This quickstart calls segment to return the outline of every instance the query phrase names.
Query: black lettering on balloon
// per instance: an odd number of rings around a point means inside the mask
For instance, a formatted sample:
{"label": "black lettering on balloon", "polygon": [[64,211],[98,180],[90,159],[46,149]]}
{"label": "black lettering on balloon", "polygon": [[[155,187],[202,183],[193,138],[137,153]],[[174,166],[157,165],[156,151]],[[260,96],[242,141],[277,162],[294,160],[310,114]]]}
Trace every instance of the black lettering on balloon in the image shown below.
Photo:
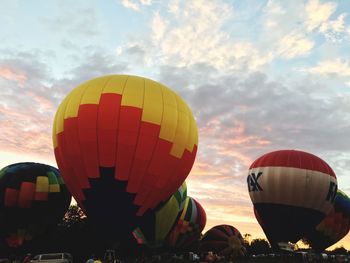
{"label": "black lettering on balloon", "polygon": [[247,180],[248,188],[249,192],[256,191],[263,191],[262,187],[259,185],[258,181],[259,177],[263,174],[262,172],[258,172],[258,174],[252,173],[248,175]]}

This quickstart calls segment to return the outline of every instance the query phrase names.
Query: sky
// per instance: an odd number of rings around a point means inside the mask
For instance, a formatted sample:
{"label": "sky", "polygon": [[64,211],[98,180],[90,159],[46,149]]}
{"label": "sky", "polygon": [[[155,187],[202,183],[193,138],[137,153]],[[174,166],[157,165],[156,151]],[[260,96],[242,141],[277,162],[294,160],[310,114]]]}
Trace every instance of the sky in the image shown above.
{"label": "sky", "polygon": [[[0,128],[0,167],[22,161],[42,162],[56,166],[51,137],[52,124],[57,107],[70,90],[84,81],[107,74],[127,74],[143,76],[161,82],[181,95],[192,109],[199,131],[199,148],[193,168],[187,180],[189,194],[201,203],[207,214],[207,229],[217,224],[230,224],[238,228],[242,234],[251,233],[253,238],[265,237],[254,216],[246,184],[248,168],[255,159],[267,152],[282,149],[298,149],[318,155],[331,166],[337,175],[339,188],[350,195],[350,178],[348,174],[350,160],[350,1],[295,0],[291,1],[255,0],[238,1],[172,0],[78,0],[74,1],[52,0],[0,0]],[[350,249],[349,235],[335,245]]]}

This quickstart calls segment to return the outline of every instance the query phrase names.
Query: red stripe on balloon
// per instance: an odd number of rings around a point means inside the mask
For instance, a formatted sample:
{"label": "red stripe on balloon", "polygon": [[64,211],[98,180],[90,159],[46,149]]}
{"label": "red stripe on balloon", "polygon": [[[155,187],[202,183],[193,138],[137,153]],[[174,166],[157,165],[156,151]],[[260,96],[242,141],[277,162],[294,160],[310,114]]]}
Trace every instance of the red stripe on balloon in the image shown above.
{"label": "red stripe on balloon", "polygon": [[70,193],[74,193],[74,197],[75,199],[78,203],[85,199],[83,193],[76,183],[74,183],[75,179],[70,173],[69,171],[73,170],[67,166],[62,155],[62,147],[63,149],[65,144],[64,139],[63,132],[57,135],[57,139],[58,145],[54,150],[56,160],[57,164],[60,169],[60,172],[64,180],[65,184],[68,189]]}
{"label": "red stripe on balloon", "polygon": [[141,121],[142,109],[134,107],[127,106],[123,106],[120,110],[118,141],[116,167],[116,178],[120,180],[128,180],[136,148],[139,132]]}
{"label": "red stripe on balloon", "polygon": [[119,94],[106,93],[101,95],[98,112],[97,134],[98,140],[98,147],[99,163],[101,167],[114,167],[116,162],[117,138],[117,133],[119,121],[119,115],[121,104],[121,95]]}
{"label": "red stripe on balloon", "polygon": [[35,192],[35,195],[34,200],[39,201],[47,201],[48,199],[48,192]]}
{"label": "red stripe on balloon", "polygon": [[19,191],[16,189],[10,188],[6,188],[5,192],[5,196],[4,203],[5,207],[15,207],[17,205],[18,195]]}
{"label": "red stripe on balloon", "polygon": [[160,130],[160,126],[155,124],[145,122],[141,122],[140,131],[135,153],[134,159],[131,170],[127,187],[127,191],[131,193],[135,193],[139,191],[142,180],[152,158],[153,153],[158,140]]}
{"label": "red stripe on balloon", "polygon": [[78,122],[78,118],[69,118],[64,121],[64,129],[66,132],[64,133],[65,141],[66,142],[65,146],[62,150],[63,152],[63,156],[65,156],[67,165],[73,169],[74,173],[74,178],[76,179],[76,183],[78,184],[80,189],[90,188],[90,185],[86,175],[87,173],[84,162],[79,140]]}
{"label": "red stripe on balloon", "polygon": [[31,206],[31,204],[34,198],[35,192],[35,184],[30,182],[22,182],[21,185],[18,198],[18,206],[21,208],[30,208]]}
{"label": "red stripe on balloon", "polygon": [[[171,170],[175,168],[173,164],[176,158],[170,154],[172,143],[158,138],[158,141],[153,154],[152,159],[149,164],[147,171],[145,174],[141,183],[143,187],[142,186],[142,191],[138,192],[136,197],[134,203],[138,205],[144,205],[148,197],[149,199],[150,192],[156,187],[157,183],[161,176],[166,176],[164,177],[169,178],[169,171],[173,171]],[[147,186],[148,191],[144,189],[144,186]],[[170,196],[173,193],[169,193]]]}
{"label": "red stripe on balloon", "polygon": [[249,169],[260,167],[290,167],[303,169],[317,171],[327,174],[333,177],[336,177],[335,173],[329,165],[324,161],[320,158],[312,154],[306,152],[294,150],[279,150],[281,151],[276,151],[268,153],[260,157],[251,165]]}
{"label": "red stripe on balloon", "polygon": [[80,105],[78,115],[79,142],[81,146],[81,152],[88,178],[100,178],[99,169],[98,151],[97,138],[97,123],[98,109],[98,105],[94,104],[84,104]]}

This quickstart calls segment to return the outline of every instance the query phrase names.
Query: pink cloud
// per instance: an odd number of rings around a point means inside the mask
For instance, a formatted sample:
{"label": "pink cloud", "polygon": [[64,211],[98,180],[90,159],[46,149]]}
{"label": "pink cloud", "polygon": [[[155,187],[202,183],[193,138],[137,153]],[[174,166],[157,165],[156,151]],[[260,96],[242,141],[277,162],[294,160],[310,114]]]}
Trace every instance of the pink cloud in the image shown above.
{"label": "pink cloud", "polygon": [[32,99],[34,101],[37,103],[36,107],[39,111],[48,112],[52,112],[55,110],[55,106],[52,101],[51,101],[48,99],[38,95],[33,92],[28,92],[28,97],[29,95]]}
{"label": "pink cloud", "polygon": [[36,154],[52,155],[51,126],[51,122],[52,122],[48,116],[38,114],[34,109],[26,109],[20,110],[3,106],[0,105],[0,114],[7,117],[0,120],[0,124],[2,128],[0,135],[0,146],[2,150],[6,151],[31,154],[30,153]]}
{"label": "pink cloud", "polygon": [[4,78],[5,79],[15,81],[17,82],[19,86],[23,87],[25,82],[26,82],[27,78],[27,76],[23,73],[19,72],[9,68],[4,67],[0,67],[0,77]]}

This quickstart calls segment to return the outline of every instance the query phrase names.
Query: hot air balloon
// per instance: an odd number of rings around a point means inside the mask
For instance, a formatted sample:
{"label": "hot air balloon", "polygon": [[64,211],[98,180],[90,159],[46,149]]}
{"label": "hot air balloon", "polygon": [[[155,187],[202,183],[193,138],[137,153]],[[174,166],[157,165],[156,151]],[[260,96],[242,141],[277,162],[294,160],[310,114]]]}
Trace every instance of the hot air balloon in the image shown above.
{"label": "hot air balloon", "polygon": [[0,235],[6,242],[9,247],[18,247],[22,245],[25,240],[30,240],[36,236],[42,234],[60,221],[63,217],[69,206],[71,200],[71,196],[66,187],[57,169],[48,165],[37,163],[28,162],[24,163],[18,163],[7,166],[0,170]]}
{"label": "hot air balloon", "polygon": [[293,150],[281,150],[268,153],[255,160],[250,167],[247,179],[249,195],[254,205],[255,213],[259,222],[274,249],[278,249],[278,243],[296,242],[317,225],[328,214],[332,207],[337,190],[337,181],[335,173],[327,163],[315,155],[301,151]]}
{"label": "hot air balloon", "polygon": [[159,208],[152,210],[154,214],[153,220],[149,221],[141,221],[140,226],[133,231],[133,235],[136,239],[138,244],[146,245],[148,247],[152,248],[161,247],[164,243],[165,239],[175,222],[180,211],[182,211],[184,207],[187,194],[187,187],[185,181],[174,194],[164,203],[159,205]]}
{"label": "hot air balloon", "polygon": [[349,231],[350,227],[350,199],[345,193],[338,189],[335,199],[333,207],[328,215],[317,225],[315,229],[306,235],[307,242],[313,247],[311,248],[321,251],[334,244],[346,236]]}
{"label": "hot air balloon", "polygon": [[192,167],[197,149],[197,127],[191,111],[182,98],[165,86],[152,80],[136,76],[122,75],[109,75],[85,82],[70,92],[58,108],[55,118],[53,130],[53,141],[56,160],[63,177],[69,189],[77,202],[91,220],[101,227],[105,227],[105,232],[116,238],[121,238],[125,235],[129,235],[147,217],[152,217],[152,210],[171,196],[185,180]]}
{"label": "hot air balloon", "polygon": [[218,225],[213,227],[205,233],[200,243],[200,249],[203,251],[212,251],[219,255],[227,257],[231,257],[244,256],[246,251],[244,244],[244,240],[241,234],[237,229],[230,225]]}
{"label": "hot air balloon", "polygon": [[170,232],[167,238],[167,243],[170,247],[177,248],[185,248],[190,246],[195,241],[199,240],[201,232],[204,228],[206,223],[206,215],[205,211],[202,207],[194,198],[187,196],[184,206],[183,210],[179,214],[178,218],[174,226]]}

